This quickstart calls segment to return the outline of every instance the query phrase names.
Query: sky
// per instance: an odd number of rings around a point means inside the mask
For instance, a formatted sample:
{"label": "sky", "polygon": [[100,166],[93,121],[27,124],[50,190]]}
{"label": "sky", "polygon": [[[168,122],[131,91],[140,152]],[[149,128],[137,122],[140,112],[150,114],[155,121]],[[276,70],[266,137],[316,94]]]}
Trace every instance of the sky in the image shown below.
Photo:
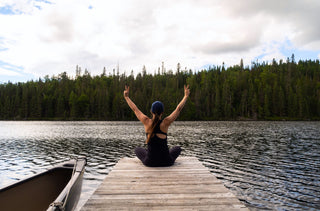
{"label": "sky", "polygon": [[166,69],[175,71],[179,62],[183,69],[197,71],[212,65],[221,66],[223,62],[227,67],[239,64],[242,58],[245,65],[249,65],[254,61],[284,60],[294,54],[296,61],[309,59],[315,60],[320,58],[320,0],[314,0],[173,0],[121,0],[117,1],[105,0],[0,0],[0,83],[15,82],[23,82],[60,74],[65,71],[70,76],[74,76],[77,64],[82,70],[87,69],[91,75],[101,75],[105,66],[107,73],[112,73],[115,68],[119,67],[120,74],[125,73],[129,75],[133,69],[135,74],[142,71],[143,65],[151,75],[161,67],[163,62]]}

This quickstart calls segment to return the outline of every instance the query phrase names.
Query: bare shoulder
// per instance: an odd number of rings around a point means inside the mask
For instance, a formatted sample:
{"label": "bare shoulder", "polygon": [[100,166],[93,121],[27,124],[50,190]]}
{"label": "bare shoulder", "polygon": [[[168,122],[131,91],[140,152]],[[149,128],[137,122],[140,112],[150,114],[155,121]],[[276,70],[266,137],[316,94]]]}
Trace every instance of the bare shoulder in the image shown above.
{"label": "bare shoulder", "polygon": [[146,116],[147,117],[145,117],[143,122],[144,126],[149,127],[152,123],[152,119],[150,119],[150,118]]}
{"label": "bare shoulder", "polygon": [[167,116],[167,117],[163,119],[163,124],[167,126],[168,128],[174,121],[174,120],[171,115],[169,116]]}
{"label": "bare shoulder", "polygon": [[148,129],[152,124],[152,119],[151,119],[148,117],[146,117],[143,122],[142,122],[145,128],[146,133]]}
{"label": "bare shoulder", "polygon": [[167,133],[169,127],[171,123],[172,123],[168,117],[164,118],[160,126],[160,128],[163,132]]}

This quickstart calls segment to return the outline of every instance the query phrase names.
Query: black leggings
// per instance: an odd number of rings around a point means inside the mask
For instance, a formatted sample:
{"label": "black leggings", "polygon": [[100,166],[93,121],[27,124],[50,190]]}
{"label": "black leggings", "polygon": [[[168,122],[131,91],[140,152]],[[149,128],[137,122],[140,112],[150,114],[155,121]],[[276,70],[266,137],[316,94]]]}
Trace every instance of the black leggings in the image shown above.
{"label": "black leggings", "polygon": [[[146,149],[141,147],[137,147],[135,150],[135,153],[137,157],[141,160],[144,165],[149,166],[154,166],[148,162],[147,157],[147,151]],[[178,156],[180,155],[181,151],[181,147],[177,146],[173,146],[169,151],[170,157],[172,158],[171,162],[166,165],[167,166],[173,165]]]}

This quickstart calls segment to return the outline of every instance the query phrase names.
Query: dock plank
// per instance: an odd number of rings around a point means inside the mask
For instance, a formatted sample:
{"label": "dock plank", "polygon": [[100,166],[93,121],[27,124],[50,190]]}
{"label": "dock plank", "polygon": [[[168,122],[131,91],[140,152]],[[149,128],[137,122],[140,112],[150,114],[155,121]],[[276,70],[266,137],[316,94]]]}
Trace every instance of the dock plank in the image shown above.
{"label": "dock plank", "polygon": [[218,180],[196,157],[179,157],[174,166],[168,167],[146,167],[136,158],[122,158],[113,168],[102,183],[86,203],[81,209],[82,211],[101,210],[248,210],[223,184],[220,180]]}

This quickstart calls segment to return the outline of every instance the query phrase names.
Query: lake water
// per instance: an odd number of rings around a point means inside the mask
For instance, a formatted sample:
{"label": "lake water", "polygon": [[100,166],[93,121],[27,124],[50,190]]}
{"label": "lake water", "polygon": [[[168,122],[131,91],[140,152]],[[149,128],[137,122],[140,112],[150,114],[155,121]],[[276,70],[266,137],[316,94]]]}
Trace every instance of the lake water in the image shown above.
{"label": "lake water", "polygon": [[[183,147],[182,156],[195,156],[241,200],[252,210],[320,210],[320,122],[176,122],[169,128],[168,141],[170,146],[179,145]],[[138,122],[58,122],[36,121],[26,122],[0,121],[0,187],[4,186],[25,177],[42,171],[57,163],[67,160],[72,156],[86,156],[88,160],[84,177],[83,189],[78,207],[81,207],[99,185],[119,159],[126,156],[133,157],[135,146],[143,146],[145,138],[142,124]]]}

